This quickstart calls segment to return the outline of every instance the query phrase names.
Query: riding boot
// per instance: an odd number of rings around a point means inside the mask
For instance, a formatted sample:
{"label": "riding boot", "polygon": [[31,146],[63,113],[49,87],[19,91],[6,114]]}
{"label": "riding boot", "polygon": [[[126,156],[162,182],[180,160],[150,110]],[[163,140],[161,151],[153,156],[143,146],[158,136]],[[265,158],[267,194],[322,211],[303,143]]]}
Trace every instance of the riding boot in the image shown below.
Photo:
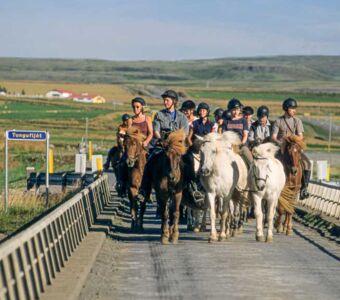
{"label": "riding boot", "polygon": [[309,197],[309,193],[308,190],[307,190],[311,175],[311,171],[309,170],[304,170],[303,174],[301,190],[300,191],[300,200],[304,200],[308,198]]}
{"label": "riding boot", "polygon": [[103,166],[104,168],[104,170],[108,170],[110,166],[110,162],[111,158],[113,155],[115,148],[116,147],[112,147],[109,151],[107,156],[106,161]]}

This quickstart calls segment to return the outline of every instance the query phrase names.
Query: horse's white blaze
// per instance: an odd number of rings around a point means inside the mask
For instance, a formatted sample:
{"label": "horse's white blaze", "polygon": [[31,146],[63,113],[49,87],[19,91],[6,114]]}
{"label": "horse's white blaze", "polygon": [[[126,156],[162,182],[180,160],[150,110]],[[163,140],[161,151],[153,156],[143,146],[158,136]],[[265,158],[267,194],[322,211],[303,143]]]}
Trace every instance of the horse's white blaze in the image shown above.
{"label": "horse's white blaze", "polygon": [[265,143],[254,148],[253,153],[255,158],[250,170],[248,177],[248,181],[251,191],[252,189],[251,195],[254,202],[256,222],[256,238],[260,240],[264,237],[263,228],[262,200],[266,200],[267,204],[267,216],[268,224],[267,241],[272,240],[273,234],[273,220],[279,196],[285,184],[286,179],[285,176],[284,169],[280,161],[275,158],[275,153],[280,149],[272,143]]}

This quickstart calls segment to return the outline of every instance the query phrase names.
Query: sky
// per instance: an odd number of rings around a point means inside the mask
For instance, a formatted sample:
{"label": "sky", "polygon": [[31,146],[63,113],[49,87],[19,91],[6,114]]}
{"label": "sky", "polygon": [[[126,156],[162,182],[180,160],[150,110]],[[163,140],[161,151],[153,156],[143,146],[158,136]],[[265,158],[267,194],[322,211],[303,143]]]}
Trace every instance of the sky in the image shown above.
{"label": "sky", "polygon": [[175,60],[232,57],[245,57],[283,55],[340,55],[340,0],[333,0],[204,0],[92,0],[0,0],[0,57],[72,58],[82,58],[120,60]]}

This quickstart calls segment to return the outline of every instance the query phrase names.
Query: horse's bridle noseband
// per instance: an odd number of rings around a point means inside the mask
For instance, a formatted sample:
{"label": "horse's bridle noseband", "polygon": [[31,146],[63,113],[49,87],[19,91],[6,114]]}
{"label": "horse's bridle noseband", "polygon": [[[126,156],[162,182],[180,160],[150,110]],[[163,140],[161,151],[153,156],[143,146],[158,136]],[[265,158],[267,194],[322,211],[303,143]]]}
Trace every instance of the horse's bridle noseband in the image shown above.
{"label": "horse's bridle noseband", "polygon": [[[268,173],[265,178],[261,178],[256,176],[255,167],[255,165],[253,165],[253,169],[254,171],[253,173],[255,181],[256,188],[260,189],[259,188],[257,184],[258,181],[264,181],[264,184],[266,184],[267,180],[269,177]],[[254,157],[254,160],[267,160],[267,158],[261,157]]]}

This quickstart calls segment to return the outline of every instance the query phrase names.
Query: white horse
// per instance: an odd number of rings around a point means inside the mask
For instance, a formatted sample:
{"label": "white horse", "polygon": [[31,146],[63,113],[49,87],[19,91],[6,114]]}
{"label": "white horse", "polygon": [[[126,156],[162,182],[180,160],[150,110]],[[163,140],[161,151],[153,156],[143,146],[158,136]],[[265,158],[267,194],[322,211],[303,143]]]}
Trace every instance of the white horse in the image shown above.
{"label": "white horse", "polygon": [[275,154],[279,149],[279,147],[271,143],[266,143],[258,146],[253,149],[254,160],[249,172],[248,181],[254,205],[256,221],[256,241],[265,241],[263,230],[263,222],[262,201],[267,201],[267,212],[268,230],[266,240],[268,242],[272,241],[273,237],[273,222],[274,216],[278,202],[278,199],[286,181],[285,174],[283,166],[279,160],[275,158]]}
{"label": "white horse", "polygon": [[210,206],[211,232],[209,241],[217,241],[216,218],[216,200],[219,201],[218,205],[221,218],[221,225],[219,237],[220,241],[227,238],[226,231],[226,223],[229,213],[233,217],[234,210],[232,210],[230,204],[236,187],[241,177],[240,175],[240,171],[236,162],[238,159],[231,146],[240,142],[238,135],[233,132],[229,132],[222,135],[215,133],[211,133],[200,139],[202,144],[200,150],[201,159],[200,170],[200,180],[206,192],[206,196]]}

